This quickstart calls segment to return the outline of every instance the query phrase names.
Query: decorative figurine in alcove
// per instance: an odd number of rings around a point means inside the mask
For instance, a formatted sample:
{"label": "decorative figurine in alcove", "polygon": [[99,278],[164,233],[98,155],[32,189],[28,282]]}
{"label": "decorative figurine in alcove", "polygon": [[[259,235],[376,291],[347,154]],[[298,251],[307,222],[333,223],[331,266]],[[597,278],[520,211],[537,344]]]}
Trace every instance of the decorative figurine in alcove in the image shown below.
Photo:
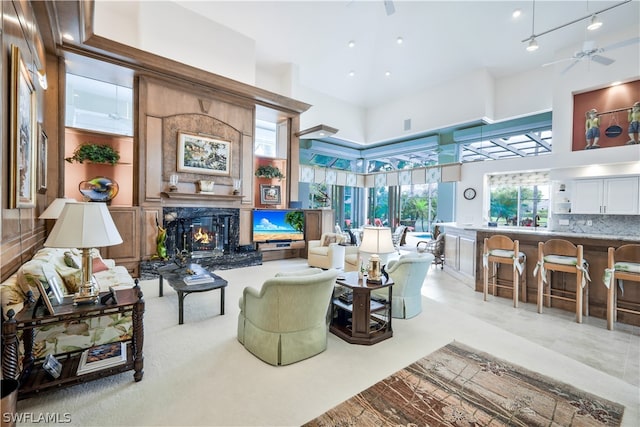
{"label": "decorative figurine in alcove", "polygon": [[600,119],[597,111],[595,108],[586,112],[586,120],[585,124],[586,136],[586,145],[585,149],[589,149],[600,148],[600,145],[598,145],[600,134]]}
{"label": "decorative figurine in alcove", "polygon": [[629,140],[626,144],[628,145],[640,143],[640,102],[635,102],[630,110],[628,110],[628,119],[629,123],[628,132]]}

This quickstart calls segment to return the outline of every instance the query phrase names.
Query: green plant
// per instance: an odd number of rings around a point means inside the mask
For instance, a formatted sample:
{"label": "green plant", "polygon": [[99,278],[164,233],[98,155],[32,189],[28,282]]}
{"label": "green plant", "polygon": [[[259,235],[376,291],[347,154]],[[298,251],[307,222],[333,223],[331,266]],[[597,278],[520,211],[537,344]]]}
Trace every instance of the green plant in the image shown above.
{"label": "green plant", "polygon": [[255,176],[261,178],[269,178],[273,179],[274,178],[283,179],[286,177],[282,173],[278,167],[271,165],[263,165],[259,166],[255,172]]}
{"label": "green plant", "polygon": [[65,158],[67,162],[71,163],[75,162],[82,163],[86,160],[95,163],[108,163],[115,165],[120,158],[119,152],[108,145],[102,145],[90,143],[86,143],[77,147],[74,152],[73,156]]}

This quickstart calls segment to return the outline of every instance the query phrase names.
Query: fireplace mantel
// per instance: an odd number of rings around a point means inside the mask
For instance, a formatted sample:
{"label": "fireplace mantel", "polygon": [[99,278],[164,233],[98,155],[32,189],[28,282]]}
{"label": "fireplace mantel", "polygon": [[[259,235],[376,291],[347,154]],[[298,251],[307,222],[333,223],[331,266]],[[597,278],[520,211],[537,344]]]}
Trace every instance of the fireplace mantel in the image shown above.
{"label": "fireplace mantel", "polygon": [[230,195],[216,194],[194,193],[168,192],[161,192],[162,196],[170,199],[185,200],[214,200],[235,201],[239,201],[244,197],[241,195]]}

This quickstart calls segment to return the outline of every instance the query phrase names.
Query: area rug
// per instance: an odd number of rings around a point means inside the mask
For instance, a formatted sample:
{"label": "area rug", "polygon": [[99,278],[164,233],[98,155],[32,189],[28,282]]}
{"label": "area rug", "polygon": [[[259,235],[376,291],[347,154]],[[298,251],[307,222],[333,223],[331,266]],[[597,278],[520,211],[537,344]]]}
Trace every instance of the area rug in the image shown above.
{"label": "area rug", "polygon": [[305,426],[491,426],[620,426],[624,407],[497,358],[459,343],[453,342],[388,377],[309,422]]}

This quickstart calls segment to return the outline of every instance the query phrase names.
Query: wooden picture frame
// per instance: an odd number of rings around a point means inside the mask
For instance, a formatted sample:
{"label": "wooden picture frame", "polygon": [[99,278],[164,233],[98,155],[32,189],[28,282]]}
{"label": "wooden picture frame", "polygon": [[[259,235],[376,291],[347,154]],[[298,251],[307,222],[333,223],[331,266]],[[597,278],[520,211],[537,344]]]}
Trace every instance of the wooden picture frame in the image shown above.
{"label": "wooden picture frame", "polygon": [[260,184],[260,198],[261,204],[272,204],[277,205],[281,204],[281,187],[276,185],[272,185]]}
{"label": "wooden picture frame", "polygon": [[231,157],[232,151],[231,142],[216,139],[200,135],[183,132],[178,132],[177,171],[211,175],[230,176],[231,172]]}
{"label": "wooden picture frame", "polygon": [[18,208],[35,207],[36,179],[35,173],[36,161],[36,128],[35,124],[36,112],[36,96],[35,87],[30,77],[29,72],[21,56],[18,46],[11,45],[11,69],[10,112],[11,116],[10,129],[11,158],[10,173],[10,208]]}
{"label": "wooden picture frame", "polygon": [[48,143],[48,138],[46,134],[42,129],[42,125],[40,122],[38,125],[38,133],[39,139],[38,139],[37,162],[37,183],[38,193],[43,194],[47,193],[47,165]]}

